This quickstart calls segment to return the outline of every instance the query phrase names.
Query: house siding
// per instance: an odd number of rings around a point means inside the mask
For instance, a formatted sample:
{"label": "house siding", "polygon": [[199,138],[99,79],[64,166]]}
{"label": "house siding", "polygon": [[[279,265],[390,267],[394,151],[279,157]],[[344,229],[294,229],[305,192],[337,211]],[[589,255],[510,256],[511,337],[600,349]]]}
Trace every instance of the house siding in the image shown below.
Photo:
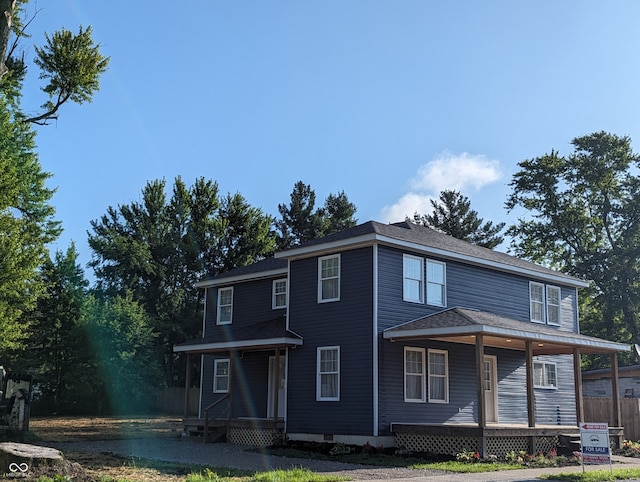
{"label": "house siding", "polygon": [[[367,435],[373,432],[373,376],[371,367],[373,352],[373,248],[362,248],[341,253],[340,301],[317,303],[317,287],[318,257],[292,261],[290,267],[290,284],[289,329],[303,337],[305,345],[290,351],[289,366],[287,417],[287,432],[347,435]],[[340,346],[340,401],[316,401],[316,367],[317,347]]]}
{"label": "house siding", "polygon": [[[532,324],[529,312],[529,278],[414,253],[410,254],[433,260],[446,262],[446,307],[403,301],[403,254],[408,251],[380,246],[379,253],[378,347],[379,353],[379,429],[381,435],[388,434],[391,422],[422,423],[477,423],[477,399],[474,345],[418,341],[414,343],[391,343],[381,337],[382,330],[452,307],[459,306],[490,312]],[[444,349],[449,352],[449,404],[404,402],[404,346]],[[497,356],[498,398],[498,415],[500,423],[527,423],[526,406],[526,376],[524,352],[486,348],[484,353]],[[558,378],[558,390],[535,389],[537,423],[552,424],[575,424],[575,405],[572,361],[570,357],[543,357],[556,363]],[[557,327],[561,331],[577,332],[577,292],[575,288],[561,287],[561,326]]]}

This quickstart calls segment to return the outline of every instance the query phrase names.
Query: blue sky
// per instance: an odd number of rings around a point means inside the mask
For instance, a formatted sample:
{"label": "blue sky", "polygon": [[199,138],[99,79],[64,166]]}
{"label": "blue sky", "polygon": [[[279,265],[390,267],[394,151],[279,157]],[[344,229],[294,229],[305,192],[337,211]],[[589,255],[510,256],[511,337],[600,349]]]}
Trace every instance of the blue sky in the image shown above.
{"label": "blue sky", "polygon": [[[141,190],[149,180],[165,178],[169,185],[179,175],[190,185],[199,176],[218,181],[222,193],[239,192],[267,213],[277,215],[277,204],[287,203],[294,184],[299,180],[311,185],[321,203],[328,194],[344,191],[358,207],[358,220],[398,221],[416,211],[424,212],[442,189],[459,189],[485,220],[514,222],[519,214],[504,211],[509,182],[520,161],[555,150],[568,154],[572,138],[602,130],[640,140],[640,1],[378,1],[372,0],[244,1],[186,0],[182,2],[135,0],[122,7],[111,2],[82,0],[30,0],[29,9],[39,11],[29,30],[33,37],[22,42],[28,60],[33,57],[33,44],[44,45],[44,31],[92,26],[95,39],[112,61],[92,104],[64,106],[56,124],[38,128],[38,148],[43,168],[55,174],[49,185],[58,189],[53,201],[65,232],[53,249],[65,250],[74,239],[84,264],[91,258],[86,239],[90,224],[112,206],[139,200]],[[34,112],[44,100],[33,67],[22,108]]]}

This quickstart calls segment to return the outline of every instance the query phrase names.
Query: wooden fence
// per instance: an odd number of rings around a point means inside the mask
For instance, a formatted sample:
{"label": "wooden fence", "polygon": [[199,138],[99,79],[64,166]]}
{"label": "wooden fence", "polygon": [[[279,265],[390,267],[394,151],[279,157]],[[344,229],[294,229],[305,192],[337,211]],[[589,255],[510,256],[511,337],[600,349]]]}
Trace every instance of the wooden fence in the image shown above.
{"label": "wooden fence", "polygon": [[[185,387],[174,387],[172,388],[166,388],[163,390],[158,392],[155,399],[154,407],[155,411],[167,414],[184,415]],[[199,388],[195,387],[196,388],[189,388],[189,404],[187,416],[198,416],[199,400]]]}
{"label": "wooden fence", "polygon": [[[624,428],[624,439],[629,440],[636,441],[640,440],[640,398],[620,398],[621,408],[621,424]],[[609,426],[613,426],[613,403],[611,398],[583,398],[584,406],[584,414],[586,422],[607,422]]]}

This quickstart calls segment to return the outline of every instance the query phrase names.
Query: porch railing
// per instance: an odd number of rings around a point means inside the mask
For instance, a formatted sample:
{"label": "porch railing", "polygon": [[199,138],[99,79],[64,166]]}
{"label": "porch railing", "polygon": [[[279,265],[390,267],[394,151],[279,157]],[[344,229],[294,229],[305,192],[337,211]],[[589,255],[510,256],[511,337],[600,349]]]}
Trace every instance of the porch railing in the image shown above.
{"label": "porch railing", "polygon": [[[229,393],[228,393],[208,406],[204,410],[204,424],[203,443],[207,443],[209,424],[209,412],[216,408],[216,407],[224,409],[225,407],[221,405],[221,403],[227,401],[226,408],[227,413],[226,416],[226,420],[225,424],[227,441],[229,437],[229,430],[231,418],[231,398]],[[222,409],[215,413],[218,415],[222,415],[223,411]],[[219,418],[218,416],[213,418]]]}

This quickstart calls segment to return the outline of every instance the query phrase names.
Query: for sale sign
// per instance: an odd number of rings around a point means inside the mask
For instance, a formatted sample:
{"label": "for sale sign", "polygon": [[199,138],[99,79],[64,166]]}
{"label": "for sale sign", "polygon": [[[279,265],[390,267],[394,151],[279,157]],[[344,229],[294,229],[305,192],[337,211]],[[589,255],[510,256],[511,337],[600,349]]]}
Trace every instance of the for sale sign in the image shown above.
{"label": "for sale sign", "polygon": [[582,452],[582,458],[583,464],[611,464],[611,459],[608,423],[585,423],[580,425],[580,432]]}

